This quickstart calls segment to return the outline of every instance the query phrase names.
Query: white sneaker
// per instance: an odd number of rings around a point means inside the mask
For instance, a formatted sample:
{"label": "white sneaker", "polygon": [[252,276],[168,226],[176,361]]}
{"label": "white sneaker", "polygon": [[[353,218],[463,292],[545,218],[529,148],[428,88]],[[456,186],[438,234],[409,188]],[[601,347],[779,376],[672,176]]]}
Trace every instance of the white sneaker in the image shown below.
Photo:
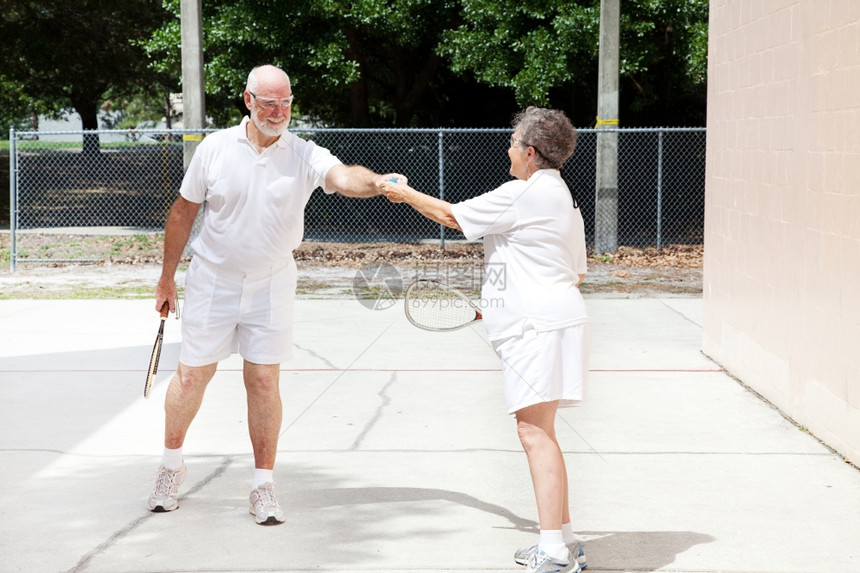
{"label": "white sneaker", "polygon": [[178,508],[178,488],[183,482],[186,476],[187,470],[184,462],[178,470],[170,470],[163,465],[158,468],[155,485],[153,491],[148,500],[148,509],[153,512],[167,512],[172,511]]}
{"label": "white sneaker", "polygon": [[285,516],[277,501],[272,483],[266,483],[252,490],[249,497],[250,507],[250,513],[254,515],[256,523],[262,525],[273,525],[285,522]]}
{"label": "white sneaker", "polygon": [[573,558],[568,551],[566,559],[559,559],[552,557],[538,548],[531,556],[526,565],[526,573],[581,573],[581,568],[577,560]]}
{"label": "white sneaker", "polygon": [[[569,551],[572,557],[575,557],[580,566],[581,570],[587,568],[587,561],[582,544],[578,541],[575,541],[567,545]],[[530,547],[517,550],[514,555],[514,559],[517,564],[526,565],[533,553],[537,551],[538,547],[537,544]]]}

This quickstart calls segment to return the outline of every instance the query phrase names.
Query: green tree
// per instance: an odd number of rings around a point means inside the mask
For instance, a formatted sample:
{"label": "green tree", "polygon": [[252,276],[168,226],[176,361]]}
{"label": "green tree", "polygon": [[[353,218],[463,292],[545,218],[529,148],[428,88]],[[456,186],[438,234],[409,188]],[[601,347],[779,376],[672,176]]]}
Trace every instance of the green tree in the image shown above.
{"label": "green tree", "polygon": [[38,118],[43,115],[52,116],[56,114],[56,105],[27,95],[20,83],[6,79],[0,71],[0,124],[7,129],[14,127],[19,130],[38,130]]}
{"label": "green tree", "polygon": [[[462,0],[461,23],[454,29],[444,33],[439,52],[449,59],[454,72],[473,76],[482,83],[513,89],[519,106],[540,105],[564,108],[580,125],[593,123],[595,108],[600,6],[599,0],[537,0],[531,3],[512,0]],[[622,125],[663,125],[704,124],[708,6],[707,0],[624,0],[621,6],[620,37],[620,80]]]}
{"label": "green tree", "polygon": [[[289,73],[297,97],[294,113],[328,124],[344,126],[403,126],[451,124],[452,117],[467,116],[465,109],[471,106],[473,115],[480,117],[482,111],[495,109],[495,104],[484,105],[483,100],[505,101],[506,122],[514,103],[507,89],[489,88],[453,75],[437,50],[442,33],[458,20],[458,0],[316,0],[288,6],[274,0],[208,0],[202,4],[207,114],[220,126],[235,121],[244,110],[240,94],[250,68],[266,62],[280,66]],[[156,32],[146,46],[159,72],[179,74],[180,65],[180,30],[178,20],[173,20]],[[178,17],[180,0],[164,0],[165,7]]]}
{"label": "green tree", "polygon": [[[207,112],[219,126],[235,121],[244,110],[240,95],[249,69],[264,62],[279,65],[291,75],[297,97],[295,114],[342,126],[504,125],[516,110],[527,105],[548,105],[565,109],[578,125],[592,125],[595,114],[599,12],[599,0],[362,0],[313,0],[288,6],[276,0],[208,0],[203,3]],[[621,20],[621,125],[700,125],[704,123],[708,0],[623,0]],[[179,78],[180,56],[179,0],[164,0],[164,6],[176,16],[152,36],[146,46],[157,70]]]}
{"label": "green tree", "polygon": [[[119,3],[102,0],[0,0],[0,38],[0,58],[4,80],[22,85],[21,94],[46,103],[53,109],[70,106],[81,116],[83,130],[98,129],[98,111],[107,91],[112,90],[117,94],[138,93],[153,89],[160,79],[150,68],[140,41],[148,38],[164,21],[167,14],[158,3],[150,0],[125,0]],[[84,151],[98,151],[98,137],[90,136],[84,138]]]}

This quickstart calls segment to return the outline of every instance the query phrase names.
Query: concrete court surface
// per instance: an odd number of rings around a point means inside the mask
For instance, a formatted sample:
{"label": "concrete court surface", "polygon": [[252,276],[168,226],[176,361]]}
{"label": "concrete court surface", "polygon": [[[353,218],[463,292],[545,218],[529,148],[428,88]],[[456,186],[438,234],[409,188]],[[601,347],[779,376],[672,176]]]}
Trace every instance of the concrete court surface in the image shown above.
{"label": "concrete court surface", "polygon": [[[161,453],[164,391],[177,362],[180,323],[169,318],[160,372],[150,399],[142,399],[144,376],[158,320],[151,301],[56,301],[0,300],[0,571],[52,572],[233,571],[518,571],[511,553],[537,539],[536,511],[526,462],[503,402],[499,365],[481,326],[446,334],[421,332],[408,324],[399,306],[373,311],[353,300],[298,300],[294,360],[283,365],[282,388],[285,412],[275,479],[288,522],[280,526],[258,527],[247,511],[253,461],[248,438],[240,360],[223,361],[185,444],[188,478],[182,487],[179,511],[152,515],[144,507]],[[592,374],[587,404],[560,412],[557,431],[566,455],[573,498],[573,524],[585,542],[590,572],[675,572],[846,573],[860,571],[860,473],[721,370],[700,352],[702,300],[697,298],[588,299],[593,328]]]}

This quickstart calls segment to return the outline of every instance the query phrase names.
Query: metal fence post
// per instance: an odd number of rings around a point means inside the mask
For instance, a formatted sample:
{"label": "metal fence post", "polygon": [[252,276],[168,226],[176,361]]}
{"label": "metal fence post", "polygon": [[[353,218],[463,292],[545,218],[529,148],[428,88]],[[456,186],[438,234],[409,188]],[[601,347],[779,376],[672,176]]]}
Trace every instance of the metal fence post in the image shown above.
{"label": "metal fence post", "polygon": [[[444,188],[444,145],[443,143],[444,135],[443,131],[438,131],[438,151],[439,173],[439,198],[443,201],[445,197]],[[440,223],[440,247],[444,249],[445,245],[445,226]]]}
{"label": "metal fence post", "polygon": [[658,131],[658,153],[657,176],[657,251],[661,250],[662,237],[661,233],[662,223],[662,172],[663,150],[663,131],[662,129]]}
{"label": "metal fence post", "polygon": [[10,273],[16,271],[17,252],[16,243],[17,219],[16,183],[17,179],[16,158],[16,148],[15,144],[16,138],[14,127],[11,127],[9,133],[9,164],[10,186]]}

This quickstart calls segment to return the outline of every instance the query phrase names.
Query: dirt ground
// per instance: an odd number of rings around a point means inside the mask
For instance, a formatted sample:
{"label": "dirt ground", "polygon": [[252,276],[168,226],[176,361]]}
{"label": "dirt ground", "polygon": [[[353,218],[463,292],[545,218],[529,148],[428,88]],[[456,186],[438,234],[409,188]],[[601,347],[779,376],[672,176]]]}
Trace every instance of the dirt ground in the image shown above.
{"label": "dirt ground", "polygon": [[[0,236],[0,298],[144,298],[151,296],[160,273],[162,239],[160,235],[82,238],[78,235],[30,234],[19,240],[19,252],[26,250],[30,258],[90,258],[94,263],[54,263],[18,262],[16,272],[10,272],[9,257],[10,237],[7,231]],[[368,272],[385,264],[395,267],[406,284],[413,278],[434,276],[459,279],[461,286],[476,292],[480,287],[483,258],[482,245],[472,243],[447,243],[443,250],[436,244],[403,244],[381,243],[343,244],[306,242],[295,253],[299,269],[298,298],[333,298],[351,296],[356,282],[365,279]],[[587,279],[580,288],[585,295],[636,297],[671,296],[700,296],[702,291],[702,265],[703,249],[701,245],[667,245],[663,249],[622,247],[612,255],[589,255]],[[184,268],[182,264],[176,278],[181,280]]]}

